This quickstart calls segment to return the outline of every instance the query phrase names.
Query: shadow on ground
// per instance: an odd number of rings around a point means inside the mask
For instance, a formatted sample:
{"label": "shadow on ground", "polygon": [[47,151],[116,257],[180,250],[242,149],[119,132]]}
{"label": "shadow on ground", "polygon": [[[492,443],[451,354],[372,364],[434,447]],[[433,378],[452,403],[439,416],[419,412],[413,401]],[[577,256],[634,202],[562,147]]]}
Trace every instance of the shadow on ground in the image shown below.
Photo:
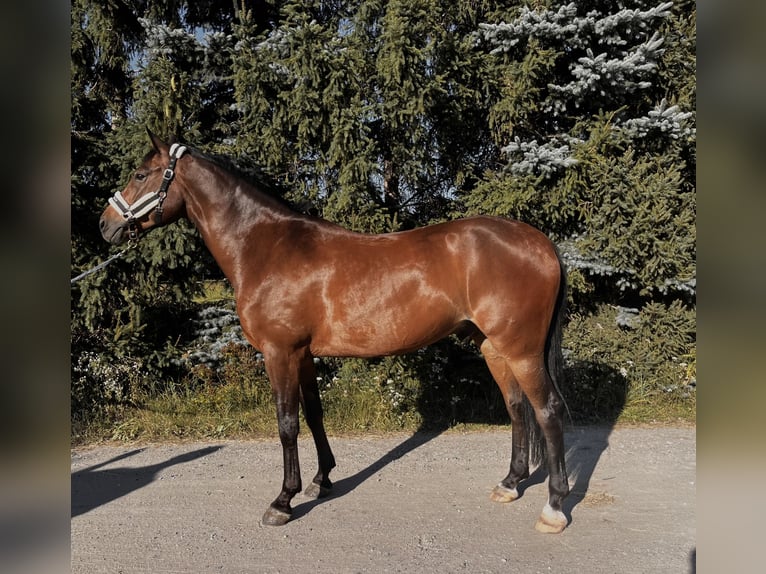
{"label": "shadow on ground", "polygon": [[124,453],[104,462],[75,472],[71,474],[71,517],[75,517],[90,511],[139,489],[154,481],[161,471],[175,465],[191,461],[208,455],[219,450],[221,446],[210,446],[174,457],[164,462],[144,467],[103,468],[119,461],[127,459],[138,454],[144,450],[140,448]]}
{"label": "shadow on ground", "polygon": [[442,431],[418,431],[390,450],[373,463],[353,475],[341,479],[333,483],[332,496],[322,499],[313,499],[294,506],[292,518],[294,520],[308,514],[312,509],[326,500],[343,496],[351,492],[388,465],[432,440],[440,435]]}

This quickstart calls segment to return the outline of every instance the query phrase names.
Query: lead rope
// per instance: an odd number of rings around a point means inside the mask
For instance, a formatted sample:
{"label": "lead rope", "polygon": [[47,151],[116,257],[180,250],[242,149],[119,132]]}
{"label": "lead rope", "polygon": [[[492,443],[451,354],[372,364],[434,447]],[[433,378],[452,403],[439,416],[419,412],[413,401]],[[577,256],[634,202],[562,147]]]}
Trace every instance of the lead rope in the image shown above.
{"label": "lead rope", "polygon": [[82,279],[101,270],[115,260],[123,256],[127,251],[133,247],[132,242],[130,245],[121,251],[113,255],[101,263],[90,269],[82,273],[71,279],[70,285],[73,285]]}

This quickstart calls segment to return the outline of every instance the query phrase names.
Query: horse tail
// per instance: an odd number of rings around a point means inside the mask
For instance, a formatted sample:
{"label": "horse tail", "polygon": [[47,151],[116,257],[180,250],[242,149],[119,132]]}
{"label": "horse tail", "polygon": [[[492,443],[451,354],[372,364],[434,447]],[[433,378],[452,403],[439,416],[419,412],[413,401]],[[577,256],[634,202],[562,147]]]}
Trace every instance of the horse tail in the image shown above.
{"label": "horse tail", "polygon": [[[562,393],[563,371],[564,362],[562,349],[563,327],[567,301],[567,273],[559,252],[554,246],[560,269],[560,283],[554,310],[546,339],[545,352],[545,358],[546,368],[555,390],[568,414],[571,422],[571,414]],[[535,465],[539,464],[545,460],[547,449],[544,435],[538,423],[531,405],[525,395],[523,403],[524,425],[530,449],[530,464]]]}

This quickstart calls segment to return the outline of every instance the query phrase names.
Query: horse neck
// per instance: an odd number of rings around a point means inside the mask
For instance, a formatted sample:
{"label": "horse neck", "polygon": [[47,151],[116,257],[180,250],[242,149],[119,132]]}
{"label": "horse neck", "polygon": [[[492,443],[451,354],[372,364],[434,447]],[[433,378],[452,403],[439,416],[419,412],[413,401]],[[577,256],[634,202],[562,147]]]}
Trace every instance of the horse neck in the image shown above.
{"label": "horse neck", "polygon": [[205,159],[196,158],[183,181],[185,192],[186,216],[197,228],[211,253],[236,291],[243,280],[243,273],[262,267],[259,262],[269,257],[272,246],[278,238],[286,236],[286,226],[294,225],[303,218],[272,196]]}

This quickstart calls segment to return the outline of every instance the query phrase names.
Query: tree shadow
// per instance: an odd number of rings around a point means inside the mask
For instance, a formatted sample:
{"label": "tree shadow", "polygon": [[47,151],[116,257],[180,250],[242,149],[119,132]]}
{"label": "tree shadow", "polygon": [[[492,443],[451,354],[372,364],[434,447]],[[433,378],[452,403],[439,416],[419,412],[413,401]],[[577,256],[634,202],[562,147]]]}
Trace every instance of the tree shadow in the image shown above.
{"label": "tree shadow", "polygon": [[221,446],[210,446],[176,456],[166,461],[152,465],[136,468],[121,467],[99,470],[118,461],[137,455],[145,449],[137,449],[124,453],[106,461],[72,473],[71,478],[71,517],[73,518],[120,498],[149,484],[154,481],[159,472],[167,468],[206,456],[221,449]]}

